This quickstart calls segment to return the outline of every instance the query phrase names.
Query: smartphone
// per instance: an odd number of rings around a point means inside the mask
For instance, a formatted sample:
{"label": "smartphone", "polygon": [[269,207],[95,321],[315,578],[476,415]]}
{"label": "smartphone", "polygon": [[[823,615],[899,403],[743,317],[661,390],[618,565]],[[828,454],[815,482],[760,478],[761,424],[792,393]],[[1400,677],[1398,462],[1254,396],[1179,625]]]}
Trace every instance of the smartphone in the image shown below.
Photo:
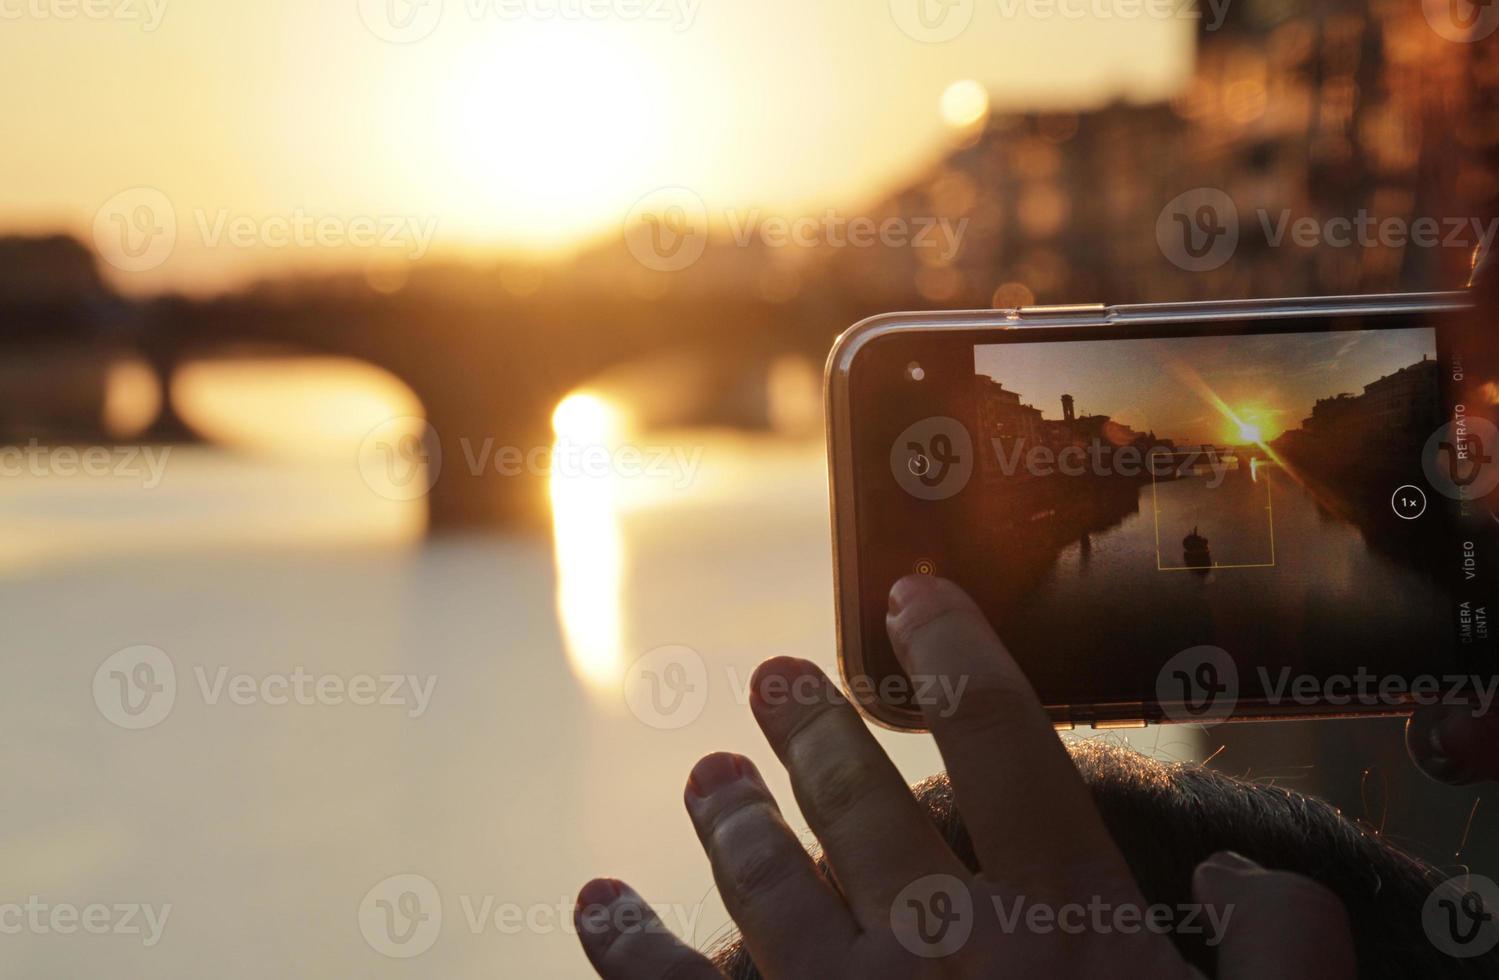
{"label": "smartphone", "polygon": [[866,715],[888,728],[921,730],[924,680],[902,673],[884,628],[888,591],[911,572],[949,577],[975,598],[1059,726],[1136,727],[1151,723],[1401,713],[1428,699],[1488,702],[1499,684],[1492,602],[1499,549],[1499,370],[1494,343],[1466,292],[1103,307],[1094,305],[883,315],[863,321],[840,336],[828,361],[826,390],[840,666],[845,686]]}

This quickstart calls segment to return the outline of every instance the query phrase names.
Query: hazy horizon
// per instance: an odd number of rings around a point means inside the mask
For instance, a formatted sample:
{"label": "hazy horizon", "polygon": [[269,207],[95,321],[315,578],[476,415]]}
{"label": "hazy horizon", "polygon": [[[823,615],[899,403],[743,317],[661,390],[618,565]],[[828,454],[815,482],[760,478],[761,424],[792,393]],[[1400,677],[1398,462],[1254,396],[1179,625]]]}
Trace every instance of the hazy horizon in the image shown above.
{"label": "hazy horizon", "polygon": [[[16,99],[6,118],[14,152],[0,160],[0,233],[67,232],[91,243],[95,216],[114,195],[137,186],[159,190],[174,208],[180,233],[170,261],[148,271],[110,277],[128,291],[225,288],[262,276],[358,260],[346,250],[205,245],[220,218],[401,216],[436,224],[429,255],[453,258],[564,254],[615,233],[634,202],[659,187],[691,187],[716,218],[729,208],[798,214],[867,206],[942,156],[951,133],[938,106],[950,84],[971,78],[990,90],[996,108],[1083,108],[1118,100],[1166,99],[1191,76],[1195,19],[1029,18],[992,2],[976,3],[962,35],[944,43],[921,43],[899,29],[888,3],[871,12],[852,0],[806,6],[783,0],[747,7],[681,1],[640,4],[651,16],[562,16],[559,6],[446,1],[430,34],[406,44],[377,37],[359,3],[174,6],[169,0],[143,1],[100,19],[27,13],[5,21],[0,77],[19,93],[45,78],[46,98]],[[537,10],[519,17],[498,11],[517,7]]]}

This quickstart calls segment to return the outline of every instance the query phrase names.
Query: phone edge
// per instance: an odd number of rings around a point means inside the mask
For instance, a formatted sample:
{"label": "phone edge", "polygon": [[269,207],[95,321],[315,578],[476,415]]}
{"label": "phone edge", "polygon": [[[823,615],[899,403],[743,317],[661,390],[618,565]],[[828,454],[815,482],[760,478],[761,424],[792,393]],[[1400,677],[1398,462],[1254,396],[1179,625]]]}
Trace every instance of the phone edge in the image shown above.
{"label": "phone edge", "polygon": [[[1005,332],[1039,327],[1146,326],[1189,320],[1223,322],[1269,316],[1274,318],[1457,311],[1473,308],[1470,293],[1459,290],[1344,296],[1256,299],[1107,306],[1100,304],[982,310],[889,312],[867,317],[840,333],[830,349],[824,372],[824,420],[828,474],[837,661],[840,682],[849,694],[852,671],[862,669],[862,639],[860,631],[857,532],[853,471],[849,385],[855,358],[869,342],[896,327],[937,330],[990,328]],[[1146,712],[1144,702],[1090,705],[1086,714],[1075,713],[1070,705],[1044,706],[1056,728],[1067,731],[1083,724],[1099,729],[1143,727],[1174,722],[1160,710]],[[1224,721],[1302,720],[1401,715],[1409,711],[1379,707],[1353,712],[1302,707],[1267,706],[1231,716]],[[900,711],[881,702],[849,697],[868,720],[886,729],[910,733],[929,730],[921,713]]]}

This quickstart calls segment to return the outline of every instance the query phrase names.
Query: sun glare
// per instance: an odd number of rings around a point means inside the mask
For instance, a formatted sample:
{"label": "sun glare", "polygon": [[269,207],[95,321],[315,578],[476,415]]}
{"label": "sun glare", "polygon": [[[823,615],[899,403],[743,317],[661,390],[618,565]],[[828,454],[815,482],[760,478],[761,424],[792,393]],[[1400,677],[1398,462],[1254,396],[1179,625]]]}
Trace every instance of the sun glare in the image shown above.
{"label": "sun glare", "polygon": [[443,229],[483,241],[512,239],[520,232],[527,244],[542,247],[567,245],[618,222],[634,201],[654,186],[650,182],[671,150],[665,102],[652,60],[623,32],[566,32],[541,28],[510,30],[501,37],[479,37],[457,51],[431,98],[408,103],[413,126],[429,136],[428,172],[409,175],[425,187],[441,186],[446,214],[463,215],[464,227]]}
{"label": "sun glare", "polygon": [[617,408],[600,396],[587,392],[576,392],[563,399],[554,410],[552,421],[554,432],[560,440],[564,439],[581,444],[607,444],[617,437],[623,422],[621,414]]}
{"label": "sun glare", "polygon": [[1258,406],[1242,406],[1226,413],[1225,419],[1228,441],[1263,446],[1283,428],[1277,422],[1278,413],[1273,410]]}
{"label": "sun glare", "polygon": [[[618,683],[624,666],[622,648],[624,543],[620,523],[615,479],[612,474],[591,475],[554,465],[550,479],[557,577],[557,610],[567,654],[575,673],[594,690],[608,690]],[[578,391],[564,398],[554,411],[552,420],[558,452],[571,447],[612,446],[622,434],[626,420],[616,407],[597,395]]]}
{"label": "sun glare", "polygon": [[952,127],[962,129],[972,126],[986,118],[990,107],[990,100],[988,92],[980,83],[972,80],[963,80],[951,84],[941,96],[940,107],[943,118]]}

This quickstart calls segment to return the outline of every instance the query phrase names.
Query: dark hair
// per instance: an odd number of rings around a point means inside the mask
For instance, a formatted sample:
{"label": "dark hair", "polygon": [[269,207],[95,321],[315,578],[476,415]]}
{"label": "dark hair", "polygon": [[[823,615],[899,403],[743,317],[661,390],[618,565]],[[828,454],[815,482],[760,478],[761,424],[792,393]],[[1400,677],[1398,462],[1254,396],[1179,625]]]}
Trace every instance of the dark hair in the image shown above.
{"label": "dark hair", "polygon": [[[1328,802],[1278,787],[1246,782],[1197,765],[1159,762],[1127,748],[1096,739],[1073,742],[1068,746],[1104,820],[1148,902],[1175,905],[1192,901],[1191,878],[1196,865],[1217,851],[1235,850],[1268,869],[1298,872],[1326,886],[1346,904],[1361,978],[1470,978],[1499,976],[1499,951],[1467,959],[1452,958],[1433,945],[1422,928],[1422,910],[1427,896],[1448,876],[1348,820]],[[973,870],[977,864],[945,774],[937,774],[912,789],[956,854]],[[720,943],[713,959],[731,980],[753,980],[760,975],[736,937]],[[1211,977],[1215,973],[1214,952],[1200,937],[1171,934],[1184,958]],[[827,875],[826,863],[819,858],[818,868]]]}

